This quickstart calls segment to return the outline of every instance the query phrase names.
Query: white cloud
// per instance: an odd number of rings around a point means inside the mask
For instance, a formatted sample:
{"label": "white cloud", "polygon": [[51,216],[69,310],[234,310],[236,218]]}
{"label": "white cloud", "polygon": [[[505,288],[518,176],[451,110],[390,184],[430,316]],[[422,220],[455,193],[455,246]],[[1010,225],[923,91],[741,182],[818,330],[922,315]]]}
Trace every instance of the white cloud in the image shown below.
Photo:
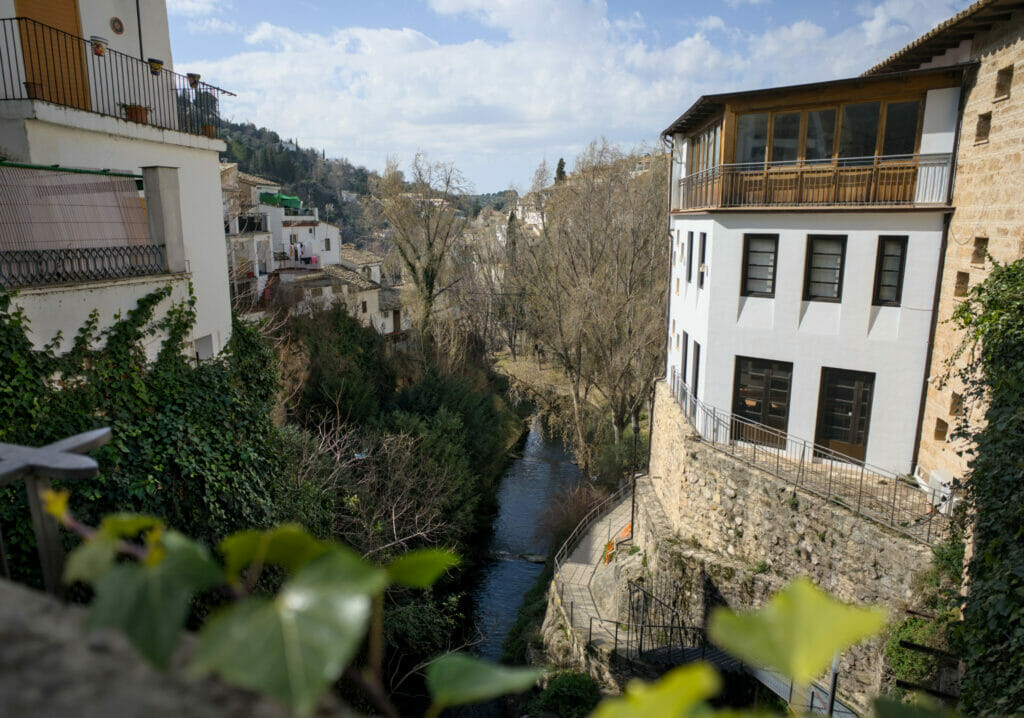
{"label": "white cloud", "polygon": [[230,0],[167,0],[167,10],[170,15],[181,15],[191,17],[196,17],[214,14],[230,8],[231,4]]}
{"label": "white cloud", "polygon": [[239,30],[239,26],[235,23],[231,21],[226,21],[212,17],[188,21],[187,28],[190,33],[197,34],[219,34],[234,33]]}
{"label": "white cloud", "polygon": [[263,22],[246,36],[247,50],[232,57],[206,62],[190,60],[188,65],[239,96],[226,100],[224,111],[235,120],[249,120],[361,164],[380,169],[389,154],[407,158],[421,148],[437,159],[454,160],[482,191],[500,190],[511,178],[523,185],[540,159],[571,159],[589,140],[601,136],[628,143],[651,140],[700,95],[856,75],[953,12],[966,0],[887,0],[859,8],[859,21],[836,33],[806,19],[756,32],[743,31],[714,16],[695,21],[688,31],[666,43],[653,44],[634,18],[622,24],[610,19],[605,3],[592,0],[428,0],[435,11],[447,15],[463,14],[507,33],[505,41],[442,43],[415,29],[346,28],[307,33]]}

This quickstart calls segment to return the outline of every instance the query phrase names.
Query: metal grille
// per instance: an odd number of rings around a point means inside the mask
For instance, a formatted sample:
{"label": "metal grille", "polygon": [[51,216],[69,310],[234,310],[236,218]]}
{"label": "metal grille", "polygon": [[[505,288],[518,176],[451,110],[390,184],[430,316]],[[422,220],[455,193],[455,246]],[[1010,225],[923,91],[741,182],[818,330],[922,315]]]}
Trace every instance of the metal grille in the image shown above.
{"label": "metal grille", "polygon": [[107,279],[163,273],[166,269],[164,249],[151,241],[144,205],[134,175],[116,176],[99,173],[62,171],[16,166],[0,166],[0,284],[8,288]]}

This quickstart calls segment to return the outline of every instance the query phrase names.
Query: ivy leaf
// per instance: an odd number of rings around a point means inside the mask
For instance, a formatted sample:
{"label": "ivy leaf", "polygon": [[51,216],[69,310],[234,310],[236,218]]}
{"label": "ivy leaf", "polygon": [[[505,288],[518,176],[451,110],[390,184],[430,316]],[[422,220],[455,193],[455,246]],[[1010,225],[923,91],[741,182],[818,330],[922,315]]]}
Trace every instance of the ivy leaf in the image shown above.
{"label": "ivy leaf", "polygon": [[165,668],[176,645],[188,614],[192,594],[222,581],[221,570],[205,547],[174,531],[169,531],[161,537],[162,548],[166,552],[162,561],[153,565],[126,563],[116,565],[95,583],[96,597],[91,606],[88,623],[91,628],[108,626],[120,629],[141,654],[159,668]]}
{"label": "ivy leaf", "polygon": [[505,667],[482,660],[461,652],[453,652],[440,657],[426,668],[426,683],[433,701],[428,715],[437,715],[445,708],[485,701],[502,695],[521,692],[530,689],[545,673],[539,669]]}
{"label": "ivy leaf", "polygon": [[886,612],[879,608],[864,608],[843,604],[819,589],[808,578],[798,578],[777,594],[762,609],[739,615],[721,607],[712,614],[709,630],[710,638],[722,648],[737,657],[758,666],[775,668],[799,683],[806,684],[825,671],[831,663],[833,655],[878,632],[885,624]]}
{"label": "ivy leaf", "polygon": [[603,701],[590,718],[635,718],[639,716],[646,718],[683,718],[694,714],[703,707],[704,701],[717,693],[720,687],[721,681],[716,671],[707,663],[694,663],[674,669],[653,684],[633,681],[628,684],[622,697]]}
{"label": "ivy leaf", "polygon": [[150,516],[127,513],[118,513],[105,516],[101,521],[99,532],[115,538],[133,538],[143,531],[151,529],[163,523],[160,519]]}
{"label": "ivy leaf", "polygon": [[84,541],[69,553],[64,569],[63,578],[65,583],[70,584],[79,581],[93,584],[109,572],[114,564],[119,543],[118,539],[99,532],[91,538]]}
{"label": "ivy leaf", "polygon": [[410,552],[393,560],[387,567],[391,580],[396,583],[413,588],[427,588],[434,584],[446,571],[459,564],[459,557],[450,551],[441,549],[418,549]]}
{"label": "ivy leaf", "polygon": [[218,548],[225,558],[226,573],[231,583],[237,582],[240,573],[246,566],[256,563],[272,564],[284,567],[292,575],[308,562],[330,550],[330,545],[315,538],[299,524],[285,524],[266,531],[251,530],[238,532],[222,540]]}
{"label": "ivy leaf", "polygon": [[277,697],[299,714],[309,714],[326,688],[339,676],[356,652],[364,637],[371,608],[371,596],[383,590],[387,584],[387,574],[365,562],[350,550],[338,547],[307,563],[287,582],[275,599],[251,598],[220,611],[200,631],[198,648],[189,672],[197,676],[215,673],[230,683]]}

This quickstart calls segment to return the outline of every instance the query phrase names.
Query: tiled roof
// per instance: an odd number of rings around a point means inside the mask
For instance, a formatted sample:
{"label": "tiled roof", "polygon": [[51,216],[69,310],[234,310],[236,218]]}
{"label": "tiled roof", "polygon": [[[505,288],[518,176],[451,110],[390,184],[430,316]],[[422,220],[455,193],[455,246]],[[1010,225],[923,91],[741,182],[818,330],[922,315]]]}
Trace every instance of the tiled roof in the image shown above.
{"label": "tiled roof", "polygon": [[239,181],[245,182],[252,185],[280,186],[280,183],[240,171],[238,173]]}
{"label": "tiled roof", "polygon": [[340,257],[343,261],[360,266],[379,264],[383,262],[382,258],[371,252],[350,247],[342,246],[339,250]]}
{"label": "tiled roof", "polygon": [[333,278],[356,288],[361,291],[368,291],[380,288],[380,285],[359,273],[350,269],[336,265],[323,266],[322,271]]}

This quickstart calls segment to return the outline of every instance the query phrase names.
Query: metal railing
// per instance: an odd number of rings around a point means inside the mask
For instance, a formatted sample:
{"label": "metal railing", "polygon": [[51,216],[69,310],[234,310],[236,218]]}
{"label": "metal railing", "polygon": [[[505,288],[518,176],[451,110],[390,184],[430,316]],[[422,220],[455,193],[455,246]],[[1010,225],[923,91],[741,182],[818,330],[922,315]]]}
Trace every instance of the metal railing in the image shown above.
{"label": "metal railing", "polygon": [[673,206],[674,210],[713,208],[785,206],[790,207],[943,205],[947,203],[952,159],[951,154],[919,154],[891,156],[874,156],[816,161],[724,164],[692,174],[679,180],[678,197]]}
{"label": "metal railing", "polygon": [[93,281],[159,274],[167,272],[163,246],[88,247],[47,250],[28,250],[0,251],[0,284],[6,288],[19,288],[63,283]]}
{"label": "metal railing", "polygon": [[771,474],[797,487],[923,543],[933,544],[948,538],[950,531],[949,516],[955,497],[938,492],[924,492],[909,478],[863,462],[807,440],[707,405],[695,398],[674,368],[669,380],[671,394],[687,419],[704,441],[714,445],[741,461]]}
{"label": "metal railing", "polygon": [[590,527],[608,513],[617,502],[625,497],[630,492],[630,485],[626,484],[594,506],[584,517],[563,543],[554,557],[554,573],[557,582],[559,574],[559,570],[572,550],[577,546],[580,540]]}
{"label": "metal railing", "polygon": [[200,81],[198,74],[183,75],[108,47],[97,39],[87,40],[28,18],[17,17],[0,19],[0,100],[41,100],[86,111],[191,134],[213,137],[219,132],[221,98],[232,93]]}

